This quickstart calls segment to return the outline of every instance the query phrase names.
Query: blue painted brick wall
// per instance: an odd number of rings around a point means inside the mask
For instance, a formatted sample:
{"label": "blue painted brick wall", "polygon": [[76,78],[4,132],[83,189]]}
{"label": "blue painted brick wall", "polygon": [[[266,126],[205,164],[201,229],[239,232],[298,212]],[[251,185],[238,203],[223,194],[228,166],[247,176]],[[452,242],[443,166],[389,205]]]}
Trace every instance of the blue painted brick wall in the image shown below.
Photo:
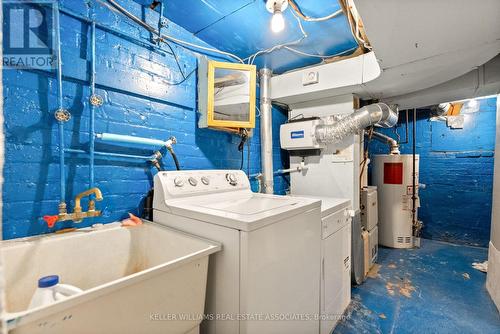
{"label": "blue painted brick wall", "polygon": [[[154,169],[145,162],[97,157],[95,169],[96,184],[103,192],[104,200],[96,205],[103,210],[103,217],[87,220],[75,226],[72,222],[57,223],[55,229],[48,229],[42,221],[42,215],[56,214],[59,201],[59,187],[58,132],[53,113],[57,108],[57,86],[54,73],[36,71],[4,70],[3,74],[6,157],[4,169],[3,204],[3,238],[8,239],[46,233],[65,227],[83,227],[98,222],[108,223],[126,217],[128,211],[139,215],[146,192],[151,188]],[[196,75],[191,76],[183,85],[171,86],[165,82],[181,80],[181,76],[171,54],[158,52],[99,29],[97,33],[97,93],[104,97],[104,105],[96,110],[96,132],[107,132],[160,139],[175,135],[179,141],[175,148],[183,169],[240,169],[241,154],[237,149],[239,137],[220,132],[197,128],[196,103]],[[68,15],[61,14],[64,106],[71,111],[72,118],[65,126],[66,147],[85,150],[88,146],[89,104],[88,70],[90,30],[88,25]],[[67,203],[73,209],[73,197],[88,188],[88,159],[84,156],[66,155]],[[138,38],[149,40],[149,33],[102,6],[96,5],[96,20]],[[260,172],[259,120],[250,144],[250,173]],[[274,160],[276,169],[282,168],[278,137],[280,124],[286,120],[286,114],[275,108],[273,126],[275,143]],[[196,69],[196,55],[173,45],[186,74]],[[143,9],[134,1],[121,2],[131,11],[145,18],[151,25],[156,25],[157,13]],[[67,1],[61,1],[62,8],[88,17],[89,11],[84,1]],[[195,43],[204,44],[189,33],[170,22],[166,33]],[[146,155],[152,151],[97,144],[97,150]],[[285,179],[278,177],[275,183],[276,193],[283,194],[288,186]],[[171,156],[163,158],[164,169],[174,169]],[[247,165],[247,146],[244,153],[246,171]],[[257,188],[254,180],[252,187]]]}
{"label": "blue painted brick wall", "polygon": [[[420,190],[421,204],[418,217],[424,222],[423,236],[427,238],[446,241],[454,243],[487,247],[490,235],[494,154],[496,118],[496,98],[481,99],[479,112],[465,115],[464,129],[450,129],[443,121],[429,121],[429,110],[419,110],[416,135],[417,151],[420,156],[420,183],[425,184],[427,188]],[[387,146],[373,141],[370,147],[371,154],[387,153]],[[402,153],[411,154],[411,114],[410,116],[410,143],[401,147]],[[398,131],[404,141],[404,126],[399,125]],[[383,131],[395,137],[392,129]],[[400,120],[405,117],[401,113]]]}

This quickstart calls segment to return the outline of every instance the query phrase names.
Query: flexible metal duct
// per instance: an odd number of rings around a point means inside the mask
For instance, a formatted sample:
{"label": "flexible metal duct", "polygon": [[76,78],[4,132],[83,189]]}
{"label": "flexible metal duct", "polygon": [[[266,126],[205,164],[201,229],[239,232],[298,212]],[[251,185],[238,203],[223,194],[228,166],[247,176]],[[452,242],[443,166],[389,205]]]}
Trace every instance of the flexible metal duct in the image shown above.
{"label": "flexible metal duct", "polygon": [[397,124],[398,117],[397,113],[384,103],[376,103],[363,107],[346,117],[330,125],[320,125],[316,127],[315,133],[317,141],[324,143],[337,143],[341,141],[346,137],[370,126],[376,125],[382,127],[392,127]]}

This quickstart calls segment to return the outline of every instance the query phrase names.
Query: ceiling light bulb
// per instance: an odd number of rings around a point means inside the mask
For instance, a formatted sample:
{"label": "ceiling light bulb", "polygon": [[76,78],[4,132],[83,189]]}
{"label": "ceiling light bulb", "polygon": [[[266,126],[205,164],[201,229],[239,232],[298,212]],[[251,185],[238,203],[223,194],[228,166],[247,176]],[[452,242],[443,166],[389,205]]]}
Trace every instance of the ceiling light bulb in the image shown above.
{"label": "ceiling light bulb", "polygon": [[278,33],[284,30],[285,24],[284,18],[282,13],[280,10],[276,10],[273,15],[271,21],[271,28],[274,33]]}

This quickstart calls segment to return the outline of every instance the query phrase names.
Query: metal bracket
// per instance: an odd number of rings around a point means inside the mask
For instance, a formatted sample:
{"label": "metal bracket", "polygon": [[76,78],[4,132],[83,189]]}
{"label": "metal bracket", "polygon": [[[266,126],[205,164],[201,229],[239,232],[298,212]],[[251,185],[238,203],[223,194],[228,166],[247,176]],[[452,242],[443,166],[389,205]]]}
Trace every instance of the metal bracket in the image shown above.
{"label": "metal bracket", "polygon": [[161,27],[168,27],[168,19],[165,17],[161,17],[159,23]]}
{"label": "metal bracket", "polygon": [[55,119],[60,122],[66,122],[70,120],[71,118],[71,113],[67,110],[63,108],[59,108],[61,109],[56,110],[54,114]]}
{"label": "metal bracket", "polygon": [[103,105],[103,97],[97,94],[94,94],[90,96],[89,100],[91,105],[95,106],[99,106]]}

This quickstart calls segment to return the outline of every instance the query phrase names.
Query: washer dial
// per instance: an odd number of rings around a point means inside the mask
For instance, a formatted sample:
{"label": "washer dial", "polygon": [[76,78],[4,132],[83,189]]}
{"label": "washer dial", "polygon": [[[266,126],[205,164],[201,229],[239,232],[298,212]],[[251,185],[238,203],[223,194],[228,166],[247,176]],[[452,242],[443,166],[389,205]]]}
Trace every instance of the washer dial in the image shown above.
{"label": "washer dial", "polygon": [[189,177],[188,181],[191,186],[197,186],[198,182],[194,177]]}
{"label": "washer dial", "polygon": [[230,185],[235,186],[237,185],[238,181],[236,175],[233,173],[230,173],[226,174],[226,179],[229,183]]}
{"label": "washer dial", "polygon": [[174,179],[174,183],[176,187],[183,187],[184,185],[184,181],[181,177],[177,177]]}

